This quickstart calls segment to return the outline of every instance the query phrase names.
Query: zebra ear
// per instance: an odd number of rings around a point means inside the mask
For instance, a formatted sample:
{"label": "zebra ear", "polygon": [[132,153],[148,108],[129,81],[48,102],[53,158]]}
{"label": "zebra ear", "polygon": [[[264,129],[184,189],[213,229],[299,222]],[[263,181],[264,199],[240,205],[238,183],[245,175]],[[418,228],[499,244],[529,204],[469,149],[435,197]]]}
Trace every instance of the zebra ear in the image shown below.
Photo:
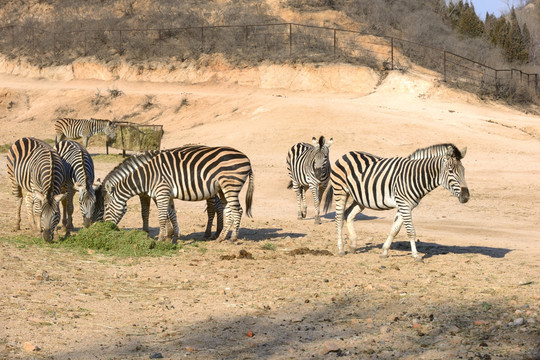
{"label": "zebra ear", "polygon": [[42,202],[45,200],[45,196],[42,193],[35,191],[33,192],[33,196],[37,199]]}
{"label": "zebra ear", "polygon": [[453,146],[448,146],[447,148],[446,157],[449,158],[455,157],[455,153],[454,148]]}
{"label": "zebra ear", "polygon": [[467,147],[465,147],[460,151],[461,153],[461,158],[464,158],[467,152]]}
{"label": "zebra ear", "polygon": [[326,144],[327,149],[328,148],[332,145],[333,139],[332,137]]}
{"label": "zebra ear", "polygon": [[109,182],[108,181],[105,185],[105,189],[107,193],[112,193],[114,188],[113,187],[111,183]]}
{"label": "zebra ear", "polygon": [[75,182],[74,185],[73,185],[76,190],[79,191],[83,190],[85,188],[84,185],[79,182]]}
{"label": "zebra ear", "polygon": [[318,141],[317,141],[316,137],[312,137],[312,141],[314,146],[317,146],[318,145]]}

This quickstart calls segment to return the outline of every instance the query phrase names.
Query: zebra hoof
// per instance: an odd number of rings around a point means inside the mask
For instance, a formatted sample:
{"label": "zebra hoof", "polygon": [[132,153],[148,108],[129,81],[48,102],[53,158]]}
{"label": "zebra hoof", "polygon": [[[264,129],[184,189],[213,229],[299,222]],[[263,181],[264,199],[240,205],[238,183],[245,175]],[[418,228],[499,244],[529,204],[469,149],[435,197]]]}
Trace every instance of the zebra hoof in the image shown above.
{"label": "zebra hoof", "polygon": [[388,254],[384,253],[383,253],[378,256],[381,258],[388,258]]}
{"label": "zebra hoof", "polygon": [[418,263],[424,263],[424,261],[422,257],[418,256],[416,257],[414,257],[415,262]]}
{"label": "zebra hoof", "polygon": [[345,254],[345,252],[343,251],[338,251],[338,255],[341,257],[343,257]]}

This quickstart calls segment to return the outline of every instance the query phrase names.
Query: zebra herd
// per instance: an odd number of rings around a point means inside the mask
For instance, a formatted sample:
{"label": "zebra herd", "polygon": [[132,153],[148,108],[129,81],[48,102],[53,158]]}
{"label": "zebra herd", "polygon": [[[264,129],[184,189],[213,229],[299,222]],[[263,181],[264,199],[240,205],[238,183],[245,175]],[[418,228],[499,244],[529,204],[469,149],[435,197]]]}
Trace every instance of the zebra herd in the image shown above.
{"label": "zebra herd", "polygon": [[[95,221],[111,221],[118,225],[127,210],[127,201],[136,195],[140,198],[143,230],[148,231],[149,203],[154,200],[158,210],[159,228],[158,240],[169,239],[176,243],[179,231],[173,199],[207,202],[208,220],[204,237],[210,238],[213,220],[217,214],[217,228],[214,238],[224,241],[231,231],[230,241],[237,240],[243,210],[238,197],[246,181],[246,214],[251,217],[254,189],[254,176],[250,160],[244,153],[229,147],[212,147],[200,145],[187,145],[172,149],[146,152],[130,156],[117,166],[101,181],[94,182],[94,164],[85,147],[71,140],[58,141],[54,148],[39,139],[22,137],[14,143],[7,156],[7,170],[17,202],[16,229],[20,229],[20,214],[22,203],[22,190],[26,191],[26,207],[34,229],[39,229],[44,241],[52,241],[56,227],[60,220],[60,202],[63,206],[62,222],[68,235],[72,229],[73,199],[75,191],[79,192],[79,203],[85,228]],[[407,157],[384,158],[363,152],[350,152],[344,155],[331,166],[329,160],[329,148],[333,142],[322,137],[312,139],[312,144],[298,142],[289,150],[286,161],[290,179],[289,188],[295,189],[298,206],[298,219],[306,218],[305,192],[309,189],[313,196],[315,208],[315,223],[320,223],[319,206],[327,186],[324,209],[327,213],[333,198],[336,204],[335,218],[339,256],[344,254],[342,231],[344,217],[349,231],[350,251],[356,251],[357,237],[352,224],[355,216],[366,208],[377,210],[398,209],[389,235],[383,246],[382,256],[387,256],[390,245],[404,222],[414,258],[419,258],[415,243],[416,239],[411,213],[425,195],[440,185],[447,189],[463,203],[470,199],[461,161],[467,149],[459,150],[452,144],[441,144],[419,149]],[[92,125],[73,120],[71,129],[67,120],[59,119],[55,128],[62,129],[62,137],[85,137],[107,128],[97,120]]]}

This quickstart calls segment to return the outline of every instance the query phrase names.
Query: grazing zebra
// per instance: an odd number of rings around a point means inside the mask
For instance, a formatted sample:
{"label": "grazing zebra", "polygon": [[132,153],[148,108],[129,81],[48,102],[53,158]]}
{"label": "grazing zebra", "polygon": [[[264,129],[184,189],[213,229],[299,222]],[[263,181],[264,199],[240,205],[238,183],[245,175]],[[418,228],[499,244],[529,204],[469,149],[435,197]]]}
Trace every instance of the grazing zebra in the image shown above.
{"label": "grazing zebra", "polygon": [[24,137],[17,140],[10,149],[7,158],[7,171],[12,184],[12,193],[17,197],[16,230],[20,230],[22,195],[22,188],[28,192],[26,199],[27,209],[32,221],[33,228],[37,230],[39,221],[39,227],[43,239],[48,242],[52,241],[55,229],[60,220],[59,209],[59,203],[65,196],[62,191],[66,175],[62,159],[52,147],[43,141],[33,138]]}
{"label": "grazing zebra", "polygon": [[307,207],[305,196],[305,192],[310,188],[314,201],[315,213],[314,220],[316,224],[320,224],[319,209],[319,205],[323,194],[328,184],[330,176],[329,149],[334,139],[330,139],[326,144],[324,136],[320,136],[319,141],[314,136],[312,139],[313,145],[306,143],[299,143],[292,146],[287,155],[287,168],[291,180],[287,188],[293,188],[296,194],[298,209],[298,219],[302,219],[306,217]]}
{"label": "grazing zebra", "polygon": [[[327,194],[324,210],[327,211],[334,195],[336,206],[336,222],[338,242],[338,254],[344,255],[342,236],[343,217],[345,216],[351,242],[350,247],[353,252],[356,248],[357,238],[353,225],[354,217],[365,208],[379,210],[398,209],[389,235],[383,246],[382,256],[387,256],[390,245],[404,222],[411,245],[412,256],[420,261],[415,243],[416,235],[412,220],[412,211],[424,196],[440,185],[447,189],[464,204],[469,200],[469,192],[465,179],[465,171],[461,161],[466,153],[466,148],[460,151],[453,144],[443,144],[430,147],[429,153],[425,148],[412,153],[421,157],[416,160],[398,157],[390,158],[383,158],[362,152],[349,152],[336,162],[331,174],[331,186]],[[352,196],[353,204],[344,212],[348,197]]]}
{"label": "grazing zebra", "polygon": [[55,144],[65,139],[75,139],[84,138],[84,145],[86,148],[90,137],[100,132],[104,132],[107,137],[107,141],[116,137],[116,123],[110,120],[86,119],[60,118],[55,123],[55,134],[56,132]]}
{"label": "grazing zebra", "polygon": [[[239,151],[229,148],[190,145],[175,149],[161,151],[153,156],[147,152],[129,161],[137,163],[132,166],[127,162],[111,172],[103,183],[105,190],[105,209],[104,220],[119,223],[126,210],[126,201],[134,195],[145,194],[156,201],[160,226],[159,240],[165,239],[165,226],[168,219],[172,220],[171,207],[173,198],[190,201],[207,200],[209,220],[205,236],[209,237],[209,230],[214,212],[218,212],[218,240],[224,240],[232,226],[231,241],[236,240],[242,212],[238,197],[240,191],[249,176],[250,181],[246,197],[247,215],[251,217],[251,207],[253,192],[253,176],[249,159]],[[225,204],[227,215],[226,224],[220,233],[220,209],[221,203]],[[215,201],[215,195],[219,195],[220,202]]]}
{"label": "grazing zebra", "polygon": [[63,217],[62,222],[68,235],[73,228],[72,218],[73,210],[73,199],[75,191],[79,191],[79,205],[81,213],[83,217],[83,223],[86,228],[92,223],[92,217],[96,200],[94,185],[94,164],[90,155],[82,145],[76,142],[67,140],[58,142],[55,147],[58,153],[64,161],[66,172],[66,196],[63,201]]}

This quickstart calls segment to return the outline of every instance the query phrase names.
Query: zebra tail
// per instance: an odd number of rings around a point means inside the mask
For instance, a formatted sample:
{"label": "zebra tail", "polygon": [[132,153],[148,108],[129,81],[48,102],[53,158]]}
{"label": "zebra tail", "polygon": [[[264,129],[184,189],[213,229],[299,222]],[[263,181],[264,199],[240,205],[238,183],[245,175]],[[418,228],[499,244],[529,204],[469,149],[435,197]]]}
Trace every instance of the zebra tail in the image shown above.
{"label": "zebra tail", "polygon": [[293,184],[292,180],[291,180],[288,185],[287,188],[288,189],[292,189],[293,188]]}
{"label": "zebra tail", "polygon": [[329,209],[332,202],[333,194],[333,188],[334,187],[330,186],[327,188],[326,195],[323,210],[325,214],[328,213],[328,209]]}
{"label": "zebra tail", "polygon": [[248,217],[252,217],[251,209],[253,200],[254,186],[254,178],[253,171],[250,171],[249,176],[249,181],[248,188],[246,194],[246,214]]}

